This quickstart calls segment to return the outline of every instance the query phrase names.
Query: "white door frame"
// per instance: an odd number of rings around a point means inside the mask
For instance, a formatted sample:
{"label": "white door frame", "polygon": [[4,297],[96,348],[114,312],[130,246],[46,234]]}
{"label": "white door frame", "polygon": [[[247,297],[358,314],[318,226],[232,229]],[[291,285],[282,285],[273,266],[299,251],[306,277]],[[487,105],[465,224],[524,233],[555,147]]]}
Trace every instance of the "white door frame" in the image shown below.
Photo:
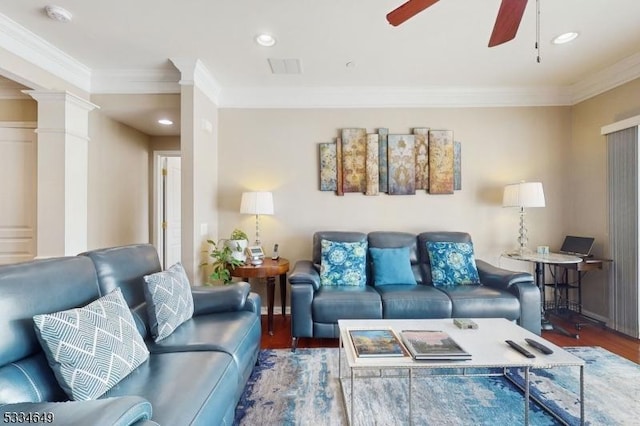
{"label": "white door frame", "polygon": [[163,176],[162,171],[163,167],[162,162],[165,157],[181,157],[181,152],[178,150],[162,150],[160,151],[153,151],[153,185],[152,222],[152,241],[158,252],[159,260],[163,263],[164,242],[162,238],[162,219],[164,196],[162,192],[162,182]]}

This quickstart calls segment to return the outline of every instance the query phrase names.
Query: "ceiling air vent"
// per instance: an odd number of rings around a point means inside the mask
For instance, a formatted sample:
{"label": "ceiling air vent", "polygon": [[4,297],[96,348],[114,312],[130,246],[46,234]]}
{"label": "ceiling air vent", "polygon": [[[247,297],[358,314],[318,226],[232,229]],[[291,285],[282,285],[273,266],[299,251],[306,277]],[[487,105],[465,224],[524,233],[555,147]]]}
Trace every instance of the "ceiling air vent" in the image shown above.
{"label": "ceiling air vent", "polygon": [[268,61],[273,74],[302,74],[302,69],[301,64],[299,59],[288,59],[268,58]]}

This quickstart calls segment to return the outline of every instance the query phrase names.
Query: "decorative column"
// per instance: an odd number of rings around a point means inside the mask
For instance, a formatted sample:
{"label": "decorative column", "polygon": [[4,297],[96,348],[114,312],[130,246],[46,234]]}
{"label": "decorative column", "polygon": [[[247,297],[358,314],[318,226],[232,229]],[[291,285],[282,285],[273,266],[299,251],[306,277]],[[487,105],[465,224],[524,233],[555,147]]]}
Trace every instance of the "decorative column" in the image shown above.
{"label": "decorative column", "polygon": [[27,90],[25,92],[38,102],[37,159],[37,257],[42,258],[59,256],[74,255],[87,250],[88,211],[88,119],[88,113],[98,106],[66,91],[51,91]]}
{"label": "decorative column", "polygon": [[202,262],[208,260],[204,251],[208,246],[205,241],[209,238],[218,241],[218,182],[217,171],[218,165],[217,134],[219,86],[212,75],[200,60],[192,58],[170,58],[174,65],[181,73],[180,85],[181,89],[181,154],[182,158],[181,177],[181,253],[182,263],[193,285],[199,285],[206,281],[204,269],[199,267]]}

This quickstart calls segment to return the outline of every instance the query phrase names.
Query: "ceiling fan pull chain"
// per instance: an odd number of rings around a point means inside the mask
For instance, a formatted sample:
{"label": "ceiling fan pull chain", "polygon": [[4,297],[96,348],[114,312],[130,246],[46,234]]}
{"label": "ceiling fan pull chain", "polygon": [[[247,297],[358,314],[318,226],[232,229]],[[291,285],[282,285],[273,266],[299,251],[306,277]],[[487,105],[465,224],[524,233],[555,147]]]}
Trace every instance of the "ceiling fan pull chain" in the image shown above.
{"label": "ceiling fan pull chain", "polygon": [[536,41],[535,46],[537,53],[536,61],[539,63],[541,62],[540,51],[540,0],[536,0]]}

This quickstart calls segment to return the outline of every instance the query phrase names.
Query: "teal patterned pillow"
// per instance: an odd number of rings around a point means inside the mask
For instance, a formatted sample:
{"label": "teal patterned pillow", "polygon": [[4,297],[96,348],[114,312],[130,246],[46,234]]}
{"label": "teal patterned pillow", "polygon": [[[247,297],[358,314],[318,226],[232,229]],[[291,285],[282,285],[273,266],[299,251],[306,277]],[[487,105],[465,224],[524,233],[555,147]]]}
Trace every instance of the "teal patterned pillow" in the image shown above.
{"label": "teal patterned pillow", "polygon": [[144,276],[145,283],[144,290],[151,333],[157,342],[169,336],[179,326],[193,316],[194,309],[193,298],[189,281],[183,266],[179,262],[169,267],[166,271]]}
{"label": "teal patterned pillow", "polygon": [[36,333],[58,382],[72,400],[91,400],[99,397],[133,371],[148,358],[149,353],[139,332],[129,308],[122,295],[120,288],[83,307],[49,314],[33,316]]}
{"label": "teal patterned pillow", "polygon": [[366,283],[366,263],[367,241],[355,242],[338,242],[327,240],[321,240],[321,256],[320,279],[321,285],[326,286],[364,286]]}
{"label": "teal patterned pillow", "polygon": [[432,281],[435,286],[447,286],[458,285],[479,284],[480,281],[475,261],[473,247],[472,243],[436,242],[428,241],[427,248],[430,259]]}

